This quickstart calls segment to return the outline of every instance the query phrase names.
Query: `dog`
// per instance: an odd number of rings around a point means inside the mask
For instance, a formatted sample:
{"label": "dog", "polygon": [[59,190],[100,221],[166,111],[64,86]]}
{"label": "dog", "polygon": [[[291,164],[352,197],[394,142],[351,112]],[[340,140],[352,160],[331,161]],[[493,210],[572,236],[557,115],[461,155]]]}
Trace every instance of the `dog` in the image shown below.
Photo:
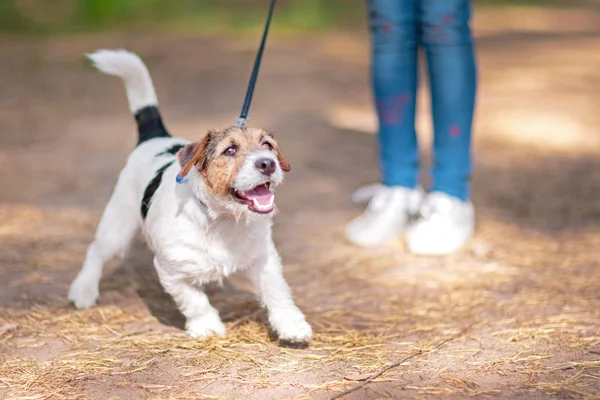
{"label": "dog", "polygon": [[202,285],[220,280],[235,273],[246,273],[256,288],[262,303],[267,309],[269,323],[281,342],[307,344],[311,340],[312,330],[304,315],[294,302],[291,291],[282,274],[282,263],[272,239],[272,217],[276,213],[274,189],[281,184],[290,165],[272,134],[262,129],[234,126],[221,130],[210,130],[200,142],[190,142],[170,135],[163,124],[153,83],[146,65],[136,54],[123,50],[99,50],[87,56],[99,71],[122,78],[125,85],[130,110],[137,121],[138,141],[118,179],[113,193],[104,211],[80,272],[70,287],[68,297],[79,310],[94,306],[99,297],[99,284],[104,264],[111,258],[124,255],[140,230],[154,255],[154,266],[164,290],[171,295],[186,320],[185,329],[194,338],[226,335],[225,326],[202,289]]}

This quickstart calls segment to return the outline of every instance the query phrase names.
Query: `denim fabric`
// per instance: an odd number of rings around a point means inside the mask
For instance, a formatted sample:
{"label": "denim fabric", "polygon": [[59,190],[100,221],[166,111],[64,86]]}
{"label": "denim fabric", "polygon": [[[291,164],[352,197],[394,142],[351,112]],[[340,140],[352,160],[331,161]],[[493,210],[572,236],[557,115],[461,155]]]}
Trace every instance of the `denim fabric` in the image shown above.
{"label": "denim fabric", "polygon": [[415,128],[416,96],[418,81],[418,48],[424,48],[427,59],[429,81],[431,90],[434,133],[432,184],[431,191],[440,191],[466,201],[470,196],[471,154],[471,134],[477,82],[477,74],[473,42],[469,25],[471,14],[470,0],[368,0],[369,20],[372,35],[372,83],[379,120],[379,146],[383,185],[415,188],[418,182],[418,146]]}

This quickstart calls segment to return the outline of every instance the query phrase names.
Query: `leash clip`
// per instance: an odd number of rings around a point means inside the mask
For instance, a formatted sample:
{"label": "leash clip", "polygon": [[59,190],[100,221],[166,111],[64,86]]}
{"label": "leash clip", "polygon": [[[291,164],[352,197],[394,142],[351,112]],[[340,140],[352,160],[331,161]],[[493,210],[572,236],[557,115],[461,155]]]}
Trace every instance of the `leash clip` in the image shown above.
{"label": "leash clip", "polygon": [[237,124],[238,128],[241,128],[247,125],[248,120],[247,117],[242,117],[240,116],[237,120]]}
{"label": "leash clip", "polygon": [[182,177],[178,176],[180,175],[178,174],[177,173],[175,181],[179,184],[185,183],[187,177],[186,176]]}

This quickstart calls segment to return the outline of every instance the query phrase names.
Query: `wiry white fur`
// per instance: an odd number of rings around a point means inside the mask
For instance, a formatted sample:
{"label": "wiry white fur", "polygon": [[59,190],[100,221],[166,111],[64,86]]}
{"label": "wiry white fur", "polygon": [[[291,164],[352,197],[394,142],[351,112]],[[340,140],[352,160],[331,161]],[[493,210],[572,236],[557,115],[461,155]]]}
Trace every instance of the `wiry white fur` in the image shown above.
{"label": "wiry white fur", "polygon": [[95,52],[87,55],[97,69],[107,74],[117,76],[124,80],[130,111],[134,114],[141,109],[145,107],[158,105],[157,96],[148,70],[144,63],[136,54],[123,50],[99,50]]}
{"label": "wiry white fur", "polygon": [[[248,273],[258,290],[262,303],[268,310],[269,321],[281,340],[306,342],[311,339],[312,331],[303,314],[295,305],[290,289],[283,277],[281,261],[272,239],[272,214],[258,216],[228,196],[217,198],[207,189],[205,182],[194,167],[189,174],[184,184],[178,184],[175,179],[180,167],[172,154],[155,156],[175,144],[188,144],[185,140],[173,138],[155,138],[139,145],[130,155],[102,217],[93,242],[89,247],[82,269],[70,287],[69,298],[78,309],[94,306],[99,296],[99,286],[103,265],[110,259],[125,252],[140,229],[155,256],[154,263],[162,286],[174,299],[186,319],[186,331],[193,337],[225,334],[225,327],[200,286],[238,272]],[[146,219],[142,219],[140,211],[144,190],[159,168],[170,161],[174,161],[164,172],[161,183],[154,195]],[[260,185],[266,177],[252,170],[249,158],[239,175],[240,185]],[[146,69],[138,66],[129,70],[125,82],[149,82]],[[123,53],[104,52],[100,60],[118,60]],[[280,183],[284,176],[277,162],[277,171],[273,175],[272,184]]]}

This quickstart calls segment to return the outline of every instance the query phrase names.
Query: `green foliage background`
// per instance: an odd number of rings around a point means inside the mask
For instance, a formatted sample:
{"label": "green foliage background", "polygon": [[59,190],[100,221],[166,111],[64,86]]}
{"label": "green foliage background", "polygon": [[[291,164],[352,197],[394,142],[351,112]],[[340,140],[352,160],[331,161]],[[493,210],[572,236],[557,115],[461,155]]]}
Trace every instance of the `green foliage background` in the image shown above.
{"label": "green foliage background", "polygon": [[[12,32],[42,34],[55,33],[59,34],[115,29],[175,29],[199,31],[235,31],[253,29],[263,23],[268,0],[0,0],[0,32]],[[364,19],[365,0],[280,0],[274,24],[275,29],[308,31],[349,27],[356,23],[363,23]],[[508,5],[531,4],[556,5],[571,3],[576,0],[475,0],[477,4],[492,5]]]}

